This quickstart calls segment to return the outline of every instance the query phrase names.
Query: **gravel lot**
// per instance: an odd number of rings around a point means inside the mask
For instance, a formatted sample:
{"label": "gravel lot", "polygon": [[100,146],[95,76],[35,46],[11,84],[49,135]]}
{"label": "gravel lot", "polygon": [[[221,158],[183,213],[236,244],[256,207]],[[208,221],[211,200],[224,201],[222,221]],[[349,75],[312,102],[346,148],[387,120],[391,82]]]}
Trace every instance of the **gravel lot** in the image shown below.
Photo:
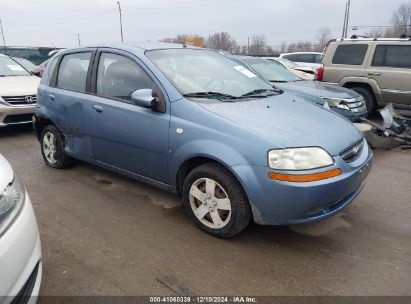
{"label": "gravel lot", "polygon": [[41,295],[174,295],[186,291],[190,294],[203,295],[411,295],[411,151],[376,151],[373,168],[364,191],[345,212],[319,223],[292,227],[266,227],[253,225],[236,238],[229,240],[216,239],[200,231],[193,225],[180,204],[180,198],[146,185],[81,162],[66,170],[57,170],[46,167],[41,157],[39,145],[29,127],[0,129],[0,151],[11,163],[25,183],[34,205],[42,236],[44,274]]}

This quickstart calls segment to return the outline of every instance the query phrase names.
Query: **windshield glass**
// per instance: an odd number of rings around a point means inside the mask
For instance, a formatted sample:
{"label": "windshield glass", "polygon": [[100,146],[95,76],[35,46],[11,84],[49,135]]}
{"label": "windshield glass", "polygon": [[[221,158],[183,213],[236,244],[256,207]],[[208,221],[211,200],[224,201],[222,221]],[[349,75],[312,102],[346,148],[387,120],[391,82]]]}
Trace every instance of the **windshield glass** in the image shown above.
{"label": "windshield glass", "polygon": [[240,97],[251,92],[273,90],[273,88],[253,73],[238,63],[214,51],[190,49],[166,49],[164,50],[157,50],[147,51],[146,55],[168,78],[175,86],[182,95],[211,92],[234,97]]}
{"label": "windshield glass", "polygon": [[32,70],[36,67],[33,63],[28,60],[24,58],[12,57],[15,61],[16,61],[26,69],[28,70]]}
{"label": "windshield glass", "polygon": [[279,63],[271,60],[266,59],[254,58],[240,59],[244,62],[251,67],[267,80],[273,82],[292,82],[301,80],[301,79],[289,71],[285,68]]}
{"label": "windshield glass", "polygon": [[0,56],[0,77],[9,76],[30,76],[30,73],[26,70],[18,63],[12,59],[8,57],[4,56]]}
{"label": "windshield glass", "polygon": [[285,66],[286,67],[290,69],[292,69],[296,67],[297,67],[299,66],[295,63],[287,59],[283,58],[275,58],[277,59],[273,59],[279,62]]}

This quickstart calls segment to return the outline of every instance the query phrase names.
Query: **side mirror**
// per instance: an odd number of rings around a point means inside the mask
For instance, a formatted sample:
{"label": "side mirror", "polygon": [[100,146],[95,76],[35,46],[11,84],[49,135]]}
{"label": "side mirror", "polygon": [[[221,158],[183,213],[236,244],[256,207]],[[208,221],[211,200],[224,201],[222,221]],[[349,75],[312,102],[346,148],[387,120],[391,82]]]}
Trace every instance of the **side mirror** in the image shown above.
{"label": "side mirror", "polygon": [[141,89],[134,91],[131,95],[131,99],[133,103],[137,106],[143,107],[146,108],[153,108],[155,105],[156,99],[157,98],[153,97],[153,93],[152,89]]}

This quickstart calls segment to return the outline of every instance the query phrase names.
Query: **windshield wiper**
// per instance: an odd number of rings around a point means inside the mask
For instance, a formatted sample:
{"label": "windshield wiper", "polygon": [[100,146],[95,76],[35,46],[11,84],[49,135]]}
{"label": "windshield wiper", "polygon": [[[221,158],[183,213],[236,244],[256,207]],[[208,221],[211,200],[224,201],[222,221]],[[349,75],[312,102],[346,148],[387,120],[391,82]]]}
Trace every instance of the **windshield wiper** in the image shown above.
{"label": "windshield wiper", "polygon": [[218,92],[214,92],[210,91],[211,92],[198,92],[185,94],[183,95],[184,97],[201,98],[213,98],[218,97],[216,98],[234,99],[238,99],[238,97],[231,95]]}
{"label": "windshield wiper", "polygon": [[[275,93],[277,94],[282,92],[281,90],[275,88],[271,89],[257,89],[249,92],[242,95],[242,97],[250,97],[254,96],[261,97],[267,97],[275,95],[276,94],[272,94]],[[264,93],[267,92],[272,93],[270,94],[262,95],[260,94]]]}

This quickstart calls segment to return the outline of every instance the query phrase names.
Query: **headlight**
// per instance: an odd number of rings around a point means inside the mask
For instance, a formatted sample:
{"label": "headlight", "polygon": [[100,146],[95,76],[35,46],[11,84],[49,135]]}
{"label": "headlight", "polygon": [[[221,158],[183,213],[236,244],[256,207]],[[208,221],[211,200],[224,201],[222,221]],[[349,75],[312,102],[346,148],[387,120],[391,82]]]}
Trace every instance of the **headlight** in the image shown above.
{"label": "headlight", "polygon": [[4,192],[0,194],[0,236],[2,236],[9,227],[19,213],[22,207],[25,200],[25,189],[19,177],[16,174],[12,183],[6,188]]}
{"label": "headlight", "polygon": [[322,98],[327,101],[328,105],[331,107],[336,107],[341,109],[350,110],[348,106],[347,106],[343,100],[336,98]]}
{"label": "headlight", "polygon": [[319,168],[328,166],[333,165],[334,162],[332,158],[324,149],[317,147],[309,147],[305,148],[294,148],[274,150],[269,151],[268,156],[268,163],[270,168],[278,170],[305,170]]}

